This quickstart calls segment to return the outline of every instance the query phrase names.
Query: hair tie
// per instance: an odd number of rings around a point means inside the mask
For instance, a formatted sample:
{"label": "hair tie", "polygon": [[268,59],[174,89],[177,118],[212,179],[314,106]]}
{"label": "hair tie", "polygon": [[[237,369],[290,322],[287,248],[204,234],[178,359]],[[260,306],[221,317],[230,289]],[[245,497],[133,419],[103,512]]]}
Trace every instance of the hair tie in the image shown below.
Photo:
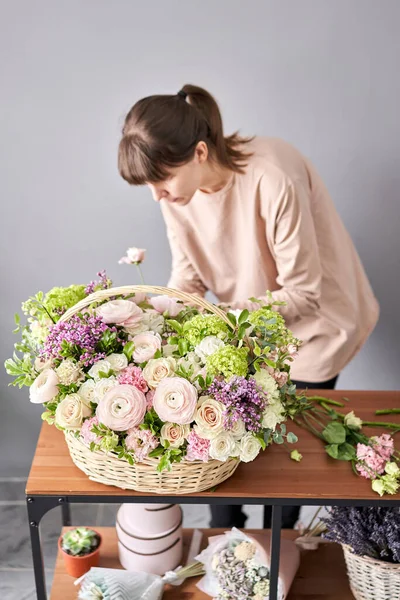
{"label": "hair tie", "polygon": [[186,100],[188,94],[185,91],[181,90],[176,94],[181,97],[185,100]]}

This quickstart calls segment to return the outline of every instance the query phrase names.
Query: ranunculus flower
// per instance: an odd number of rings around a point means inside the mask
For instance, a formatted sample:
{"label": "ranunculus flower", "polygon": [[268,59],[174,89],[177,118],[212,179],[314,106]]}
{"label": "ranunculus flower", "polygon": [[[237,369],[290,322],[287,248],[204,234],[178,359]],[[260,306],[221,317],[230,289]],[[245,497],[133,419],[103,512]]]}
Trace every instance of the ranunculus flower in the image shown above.
{"label": "ranunculus flower", "polygon": [[197,425],[195,428],[196,432],[202,437],[206,439],[211,439],[215,437],[224,430],[224,416],[225,408],[223,404],[218,401],[207,396],[204,396],[199,398],[194,419]]}
{"label": "ranunculus flower", "polygon": [[66,359],[61,362],[61,364],[56,368],[56,372],[59,378],[60,383],[64,385],[69,385],[75,383],[84,379],[84,375],[82,371],[77,363],[71,359]]}
{"label": "ranunculus flower", "polygon": [[124,329],[131,335],[138,335],[141,333],[150,331],[161,334],[164,328],[164,317],[155,310],[148,309],[143,313],[143,317],[141,321],[131,326],[124,325]]}
{"label": "ranunculus flower", "polygon": [[146,410],[146,399],[144,394],[134,386],[124,384],[113,387],[109,390],[100,401],[97,407],[96,414],[99,419],[99,421],[114,431],[125,431],[134,427],[142,423]]}
{"label": "ranunculus flower", "polygon": [[91,415],[91,409],[87,407],[78,394],[74,393],[66,396],[57,406],[55,414],[55,423],[60,427],[65,429],[76,430],[80,429],[84,418]]}
{"label": "ranunculus flower", "polygon": [[176,377],[171,378],[166,378],[161,381],[156,389],[153,401],[153,406],[162,421],[180,424],[189,424],[193,419],[197,401],[197,389],[189,382],[185,378]]}
{"label": "ranunculus flower", "polygon": [[188,424],[182,425],[168,422],[163,425],[161,429],[160,436],[161,440],[166,440],[170,443],[170,447],[175,448],[179,448],[185,441],[190,432],[190,427]]}
{"label": "ranunculus flower", "polygon": [[100,379],[101,379],[100,374],[101,373],[107,374],[112,370],[111,365],[111,363],[106,360],[99,360],[98,362],[94,364],[88,372],[88,375],[94,379],[96,381]]}
{"label": "ranunculus flower", "polygon": [[77,393],[81,397],[85,404],[89,406],[90,402],[94,402],[94,396],[95,382],[93,379],[89,379],[83,383],[80,387]]}
{"label": "ranunculus flower", "polygon": [[119,260],[119,264],[139,264],[143,262],[145,255],[146,250],[136,247],[132,247],[127,249],[126,255]]}
{"label": "ranunculus flower", "polygon": [[115,376],[107,378],[103,378],[99,380],[95,383],[94,392],[94,396],[92,401],[95,403],[99,403],[107,392],[111,389],[119,384]]}
{"label": "ranunculus flower", "polygon": [[210,457],[216,460],[223,462],[227,461],[229,457],[233,456],[235,452],[235,442],[232,435],[227,431],[222,431],[219,435],[214,438],[210,440],[210,446],[209,453]]}
{"label": "ranunculus flower", "polygon": [[58,386],[59,382],[59,379],[56,373],[53,369],[44,369],[35,380],[30,387],[29,393],[31,402],[39,404],[53,400],[59,392]]}
{"label": "ranunculus flower", "polygon": [[194,351],[205,364],[207,357],[213,354],[219,349],[225,345],[222,340],[215,336],[207,336],[195,347]]}
{"label": "ranunculus flower", "polygon": [[106,324],[110,324],[127,325],[132,326],[140,321],[143,317],[143,311],[135,303],[128,300],[118,299],[107,302],[96,309],[96,314],[101,317]]}
{"label": "ranunculus flower", "polygon": [[240,453],[240,460],[243,462],[251,462],[256,458],[260,451],[262,447],[260,442],[252,433],[248,433],[239,441]]}
{"label": "ranunculus flower", "polygon": [[156,352],[161,349],[161,339],[158,335],[148,332],[137,335],[133,338],[133,342],[135,347],[133,354],[133,361],[139,364],[146,362],[153,358]]}
{"label": "ranunculus flower", "polygon": [[151,297],[150,302],[157,311],[162,314],[167,313],[170,317],[174,317],[178,315],[183,309],[184,305],[176,299],[163,295]]}
{"label": "ranunculus flower", "polygon": [[112,354],[107,356],[107,360],[110,364],[113,371],[116,372],[122,371],[124,369],[128,366],[128,360],[125,354],[114,353]]}
{"label": "ranunculus flower", "polygon": [[143,371],[143,376],[151,389],[155,389],[159,385],[160,381],[166,377],[173,377],[175,373],[176,363],[175,359],[171,357],[167,358],[150,359],[147,364]]}

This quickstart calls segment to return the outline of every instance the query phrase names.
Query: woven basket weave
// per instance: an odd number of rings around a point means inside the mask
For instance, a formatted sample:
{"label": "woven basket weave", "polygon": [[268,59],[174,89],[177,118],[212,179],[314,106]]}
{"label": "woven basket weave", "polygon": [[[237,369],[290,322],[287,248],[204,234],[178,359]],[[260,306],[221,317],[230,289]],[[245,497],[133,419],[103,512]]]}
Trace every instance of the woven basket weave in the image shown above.
{"label": "woven basket weave", "polygon": [[[73,432],[65,432],[65,437],[73,463],[94,481],[104,484],[146,493],[169,494],[185,494],[194,493],[206,490],[222,482],[230,477],[239,465],[239,459],[229,459],[225,462],[211,460],[206,463],[200,461],[173,463],[171,471],[157,472],[158,459],[147,458],[144,462],[131,465],[124,459],[119,459],[112,453],[107,454],[101,451],[92,452]],[[200,297],[169,288],[148,286],[126,286],[98,291],[78,303],[66,312],[60,320],[66,321],[71,317],[94,303],[116,296],[138,293],[166,295],[181,300],[187,304],[196,305],[220,317],[231,327],[232,326],[224,311]]]}
{"label": "woven basket weave", "polygon": [[342,545],[350,584],[351,590],[356,600],[400,600],[400,564],[394,564],[354,554],[349,546]]}

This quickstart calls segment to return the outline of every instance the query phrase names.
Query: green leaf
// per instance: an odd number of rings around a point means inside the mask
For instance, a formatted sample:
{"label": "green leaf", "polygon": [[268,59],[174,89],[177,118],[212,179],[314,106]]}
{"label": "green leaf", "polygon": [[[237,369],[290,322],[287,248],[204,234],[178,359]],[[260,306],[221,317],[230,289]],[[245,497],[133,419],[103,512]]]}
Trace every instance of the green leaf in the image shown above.
{"label": "green leaf", "polygon": [[337,455],[338,460],[349,461],[354,460],[356,457],[356,452],[355,447],[348,443],[343,443],[338,446],[338,457]]}
{"label": "green leaf", "polygon": [[335,459],[339,458],[338,457],[338,445],[336,444],[325,445],[325,449],[328,455]]}
{"label": "green leaf", "polygon": [[298,438],[293,432],[289,432],[287,435],[287,442],[290,443],[296,443],[298,440]]}
{"label": "green leaf", "polygon": [[283,435],[287,434],[286,433],[286,426],[283,422],[280,426],[282,436]]}
{"label": "green leaf", "polygon": [[250,314],[248,310],[246,309],[244,309],[240,314],[238,320],[239,325],[240,325],[246,322],[249,315]]}
{"label": "green leaf", "polygon": [[160,456],[164,453],[164,449],[161,445],[157,447],[157,448],[150,452],[148,456],[152,458],[156,458]]}
{"label": "green leaf", "polygon": [[337,422],[332,422],[327,425],[327,427],[322,431],[322,435],[326,441],[330,444],[341,444],[345,442],[346,438],[346,429],[341,423]]}
{"label": "green leaf", "polygon": [[233,326],[236,327],[237,323],[237,320],[235,315],[231,313],[228,312],[227,315],[227,317]]}
{"label": "green leaf", "polygon": [[283,437],[280,433],[276,432],[275,432],[273,437],[273,441],[277,444],[282,444],[284,443],[284,439]]}
{"label": "green leaf", "polygon": [[178,344],[178,349],[181,356],[183,356],[187,353],[188,349],[188,345],[187,341],[183,339],[179,339]]}
{"label": "green leaf", "polygon": [[130,341],[126,343],[124,347],[123,352],[129,362],[131,361],[134,350],[135,347],[133,342],[131,341]]}
{"label": "green leaf", "polygon": [[239,326],[238,333],[238,338],[241,339],[243,338],[245,334],[247,329],[252,325],[246,321]]}
{"label": "green leaf", "polygon": [[158,465],[157,466],[157,470],[158,472],[162,472],[164,470],[172,471],[172,466],[170,460],[169,453],[165,453],[161,458]]}
{"label": "green leaf", "polygon": [[167,324],[173,329],[180,335],[182,334],[183,328],[181,324],[177,321],[175,320],[167,320]]}
{"label": "green leaf", "polygon": [[162,357],[162,351],[158,349],[155,353],[154,355],[154,359],[157,359]]}
{"label": "green leaf", "polygon": [[256,357],[257,355],[257,357],[261,355],[261,350],[257,343],[255,341],[254,346],[254,353]]}
{"label": "green leaf", "polygon": [[265,450],[267,446],[267,444],[264,438],[264,436],[261,432],[261,434],[257,434],[256,436],[261,445],[263,451],[264,450]]}

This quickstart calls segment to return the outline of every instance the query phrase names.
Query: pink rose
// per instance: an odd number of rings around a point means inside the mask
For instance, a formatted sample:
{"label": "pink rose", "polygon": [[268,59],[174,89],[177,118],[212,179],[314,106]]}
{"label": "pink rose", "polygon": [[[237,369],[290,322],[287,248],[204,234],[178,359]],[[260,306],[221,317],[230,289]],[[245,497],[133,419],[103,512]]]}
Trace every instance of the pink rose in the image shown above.
{"label": "pink rose", "polygon": [[162,421],[180,424],[188,424],[192,422],[197,402],[197,390],[190,382],[183,378],[177,377],[167,378],[161,380],[156,390],[153,400],[153,406]]}
{"label": "pink rose", "polygon": [[119,260],[119,264],[139,264],[143,262],[145,255],[146,250],[140,248],[132,247],[128,249],[126,255]]}
{"label": "pink rose", "polygon": [[107,302],[96,309],[96,314],[101,317],[106,324],[131,325],[139,323],[143,316],[143,311],[133,302],[126,300],[120,299]]}
{"label": "pink rose", "polygon": [[59,380],[58,376],[54,370],[46,367],[38,376],[30,387],[29,393],[31,402],[40,404],[41,403],[48,402],[57,396],[59,392],[58,388]]}
{"label": "pink rose", "polygon": [[159,296],[151,297],[150,302],[157,311],[162,314],[167,312],[170,317],[175,317],[183,310],[184,306],[181,301],[180,304],[177,299],[173,298],[163,295]]}
{"label": "pink rose", "polygon": [[100,422],[114,431],[125,431],[142,423],[146,410],[146,398],[144,394],[134,386],[124,384],[113,387],[109,390],[98,403],[96,414]]}
{"label": "pink rose", "polygon": [[161,349],[161,338],[153,333],[149,332],[147,332],[134,336],[132,341],[133,341],[135,348],[133,355],[133,361],[140,364],[148,361],[153,358],[156,352]]}

